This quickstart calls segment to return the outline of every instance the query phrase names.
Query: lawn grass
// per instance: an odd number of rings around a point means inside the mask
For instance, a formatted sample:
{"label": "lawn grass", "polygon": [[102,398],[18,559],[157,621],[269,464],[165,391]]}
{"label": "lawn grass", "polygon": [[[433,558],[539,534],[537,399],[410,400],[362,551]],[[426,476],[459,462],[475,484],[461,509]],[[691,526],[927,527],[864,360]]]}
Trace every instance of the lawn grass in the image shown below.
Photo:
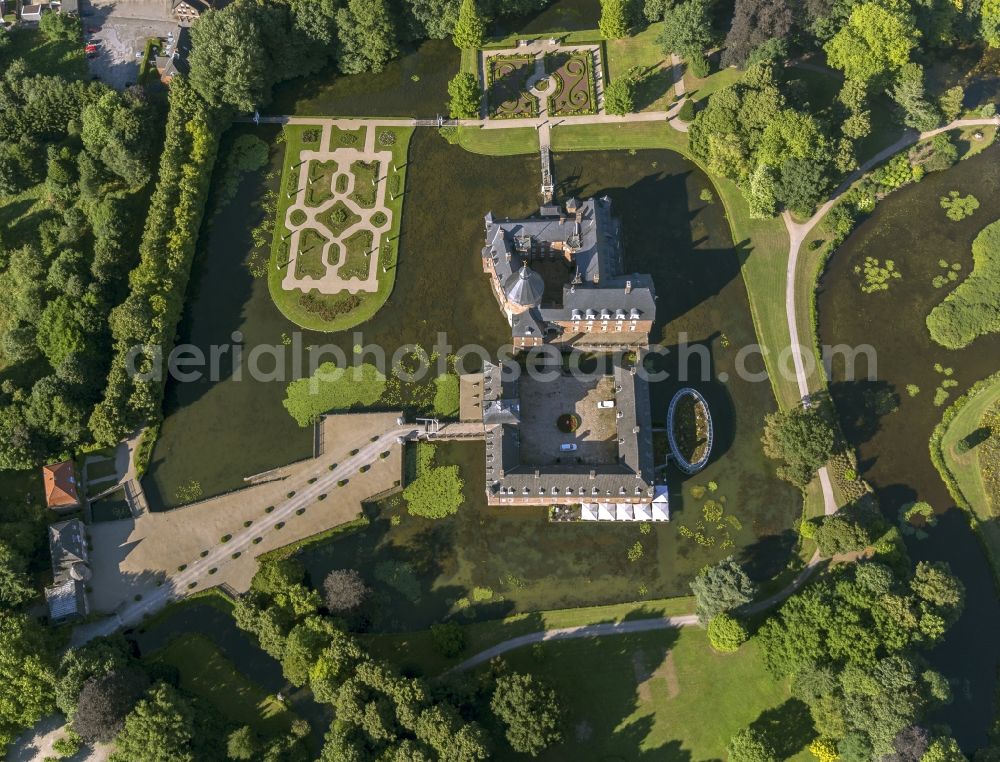
{"label": "lawn grass", "polygon": [[697,78],[690,73],[689,68],[685,66],[684,76],[685,90],[691,100],[697,103],[704,101],[716,92],[730,86],[739,80],[743,74],[741,70],[728,67],[715,72],[704,78]]}
{"label": "lawn grass", "polygon": [[333,197],[332,184],[332,179],[337,170],[337,163],[333,161],[320,161],[312,160],[308,170],[309,184],[306,191],[306,201],[308,206],[319,206]]}
{"label": "lawn grass", "polygon": [[479,127],[459,127],[453,132],[445,132],[446,139],[459,144],[466,150],[473,153],[496,156],[505,156],[537,153],[539,149],[538,131],[532,127],[526,127],[503,129],[486,129]]}
{"label": "lawn grass", "polygon": [[453,373],[445,373],[434,378],[435,392],[433,407],[435,415],[442,418],[458,418],[460,405],[460,384],[458,376]]}
{"label": "lawn grass", "polygon": [[[317,142],[303,143],[303,134],[308,131],[318,132],[318,127],[307,125],[284,125],[284,133],[286,146],[268,273],[269,292],[278,309],[287,319],[304,328],[326,332],[347,330],[368,320],[385,304],[394,287],[399,246],[398,239],[402,217],[402,207],[406,193],[407,151],[413,127],[377,127],[377,135],[387,131],[396,137],[392,146],[384,146],[376,139],[376,150],[392,150],[394,168],[385,168],[390,174],[386,203],[392,214],[391,227],[382,243],[379,256],[385,272],[379,273],[378,290],[370,293],[350,294],[346,292],[330,295],[315,293],[305,294],[298,290],[287,291],[283,288],[284,264],[288,259],[288,243],[281,238],[287,235],[285,219],[291,200],[288,196],[299,159],[300,151],[305,147],[316,148]],[[332,149],[340,148],[335,130]]]}
{"label": "lawn grass", "polygon": [[365,643],[372,654],[392,661],[403,669],[410,670],[424,676],[436,676],[477,653],[511,638],[548,629],[575,627],[594,624],[694,613],[694,598],[689,596],[647,601],[532,612],[491,620],[461,625],[467,644],[462,653],[454,657],[443,657],[436,648],[429,630],[364,636]]}
{"label": "lawn grass", "polygon": [[351,278],[368,279],[370,265],[369,257],[372,247],[372,233],[367,230],[358,230],[343,242],[346,252],[344,264],[339,270],[340,277],[347,279]]}
{"label": "lawn grass", "polygon": [[[600,638],[551,642],[507,655],[506,660],[511,669],[529,672],[555,688],[565,710],[564,741],[538,757],[542,760],[590,759],[624,759],[705,760],[726,759],[728,740],[741,728],[758,721],[780,750],[780,759],[805,760],[813,759],[804,749],[815,735],[806,706],[789,698],[785,681],[776,680],[765,671],[757,644],[751,641],[734,654],[717,654],[709,646],[705,632],[697,627]],[[498,759],[519,758],[502,748]]]}
{"label": "lawn grass", "polygon": [[949,469],[954,476],[980,524],[980,528],[992,532],[991,544],[1000,557],[1000,529],[994,526],[997,513],[997,502],[1000,497],[992,495],[984,480],[980,457],[982,444],[963,454],[957,448],[959,441],[980,427],[984,417],[1000,400],[1000,377],[967,402],[953,418],[942,439],[942,451]]}
{"label": "lawn grass", "polygon": [[634,66],[639,68],[642,79],[636,88],[635,101],[637,111],[666,111],[675,98],[672,68],[669,56],[664,53],[657,40],[662,30],[663,21],[650,25],[638,34],[618,40],[606,41],[607,61],[606,75],[609,81],[625,76]]}
{"label": "lawn grass", "polygon": [[323,278],[328,271],[323,256],[324,249],[327,243],[326,239],[312,228],[305,228],[300,235],[298,245],[298,253],[294,261],[296,277],[303,277],[307,276],[318,279]]}
{"label": "lawn grass", "polygon": [[221,715],[237,725],[249,725],[263,735],[270,737],[288,732],[295,717],[282,703],[259,686],[245,678],[208,638],[200,634],[189,633],[176,638],[163,648],[146,657],[149,661],[173,666],[180,672],[180,688],[208,701]]}
{"label": "lawn grass", "polygon": [[361,208],[373,208],[376,202],[377,190],[375,185],[383,169],[378,161],[369,162],[357,161],[351,164],[350,170],[355,179],[354,188],[350,196]]}
{"label": "lawn grass", "polygon": [[47,40],[36,25],[30,26],[21,24],[7,31],[4,36],[8,42],[0,55],[0,59],[8,63],[19,58],[26,59],[33,73],[49,75],[59,75],[72,79],[84,79],[88,75],[83,43],[78,40]]}

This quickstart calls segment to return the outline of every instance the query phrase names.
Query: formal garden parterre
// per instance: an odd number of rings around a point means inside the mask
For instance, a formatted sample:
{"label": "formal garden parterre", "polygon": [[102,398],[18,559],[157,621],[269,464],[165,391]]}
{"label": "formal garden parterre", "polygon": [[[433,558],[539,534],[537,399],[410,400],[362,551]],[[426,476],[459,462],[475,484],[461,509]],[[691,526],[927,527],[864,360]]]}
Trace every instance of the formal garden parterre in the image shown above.
{"label": "formal garden parterre", "polygon": [[394,126],[391,121],[368,123],[358,120],[318,120],[311,124],[289,124],[283,129],[286,147],[281,184],[275,203],[275,217],[267,275],[272,298],[285,316],[301,327],[324,331],[341,330],[368,320],[385,302],[393,288],[397,260],[410,126]]}

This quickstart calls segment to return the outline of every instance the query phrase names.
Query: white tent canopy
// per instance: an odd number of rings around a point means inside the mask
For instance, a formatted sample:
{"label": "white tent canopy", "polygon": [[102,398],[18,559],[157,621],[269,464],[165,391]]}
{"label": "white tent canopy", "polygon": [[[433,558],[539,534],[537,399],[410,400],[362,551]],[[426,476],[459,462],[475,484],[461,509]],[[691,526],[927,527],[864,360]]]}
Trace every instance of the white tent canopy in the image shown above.
{"label": "white tent canopy", "polygon": [[632,505],[628,504],[617,504],[616,509],[616,519],[619,521],[633,521],[633,514]]}
{"label": "white tent canopy", "polygon": [[648,521],[652,520],[651,506],[647,504],[640,504],[635,506],[634,511],[634,521]]}
{"label": "white tent canopy", "polygon": [[581,507],[581,518],[585,521],[594,521],[598,520],[598,505],[595,503],[583,503]]}
{"label": "white tent canopy", "polygon": [[656,486],[652,506],[652,519],[655,521],[670,521],[668,488],[665,486]]}
{"label": "white tent canopy", "polygon": [[614,505],[607,503],[600,503],[598,507],[598,519],[604,521],[615,521]]}

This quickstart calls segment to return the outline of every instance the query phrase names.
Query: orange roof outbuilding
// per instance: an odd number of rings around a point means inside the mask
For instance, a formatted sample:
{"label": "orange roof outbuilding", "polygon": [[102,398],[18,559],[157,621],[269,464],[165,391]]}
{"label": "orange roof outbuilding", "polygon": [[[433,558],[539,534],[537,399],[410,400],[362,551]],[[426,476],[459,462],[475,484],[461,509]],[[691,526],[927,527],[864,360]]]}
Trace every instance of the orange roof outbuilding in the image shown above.
{"label": "orange roof outbuilding", "polygon": [[46,497],[48,507],[54,509],[78,507],[79,501],[74,464],[71,460],[60,463],[43,466],[43,474]]}

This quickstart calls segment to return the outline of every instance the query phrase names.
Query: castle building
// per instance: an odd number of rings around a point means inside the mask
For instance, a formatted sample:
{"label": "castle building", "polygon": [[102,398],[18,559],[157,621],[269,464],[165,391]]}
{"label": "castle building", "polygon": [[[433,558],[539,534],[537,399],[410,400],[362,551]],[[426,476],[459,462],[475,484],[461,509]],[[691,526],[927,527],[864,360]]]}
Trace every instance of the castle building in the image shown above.
{"label": "castle building", "polygon": [[485,216],[486,244],[482,251],[483,268],[490,278],[493,293],[511,326],[513,346],[526,349],[546,343],[559,343],[599,351],[645,347],[655,319],[656,297],[652,278],[647,274],[627,274],[624,269],[620,220],[612,216],[610,198],[567,201],[564,209],[554,204],[543,206],[539,218],[498,221],[491,212]]}

